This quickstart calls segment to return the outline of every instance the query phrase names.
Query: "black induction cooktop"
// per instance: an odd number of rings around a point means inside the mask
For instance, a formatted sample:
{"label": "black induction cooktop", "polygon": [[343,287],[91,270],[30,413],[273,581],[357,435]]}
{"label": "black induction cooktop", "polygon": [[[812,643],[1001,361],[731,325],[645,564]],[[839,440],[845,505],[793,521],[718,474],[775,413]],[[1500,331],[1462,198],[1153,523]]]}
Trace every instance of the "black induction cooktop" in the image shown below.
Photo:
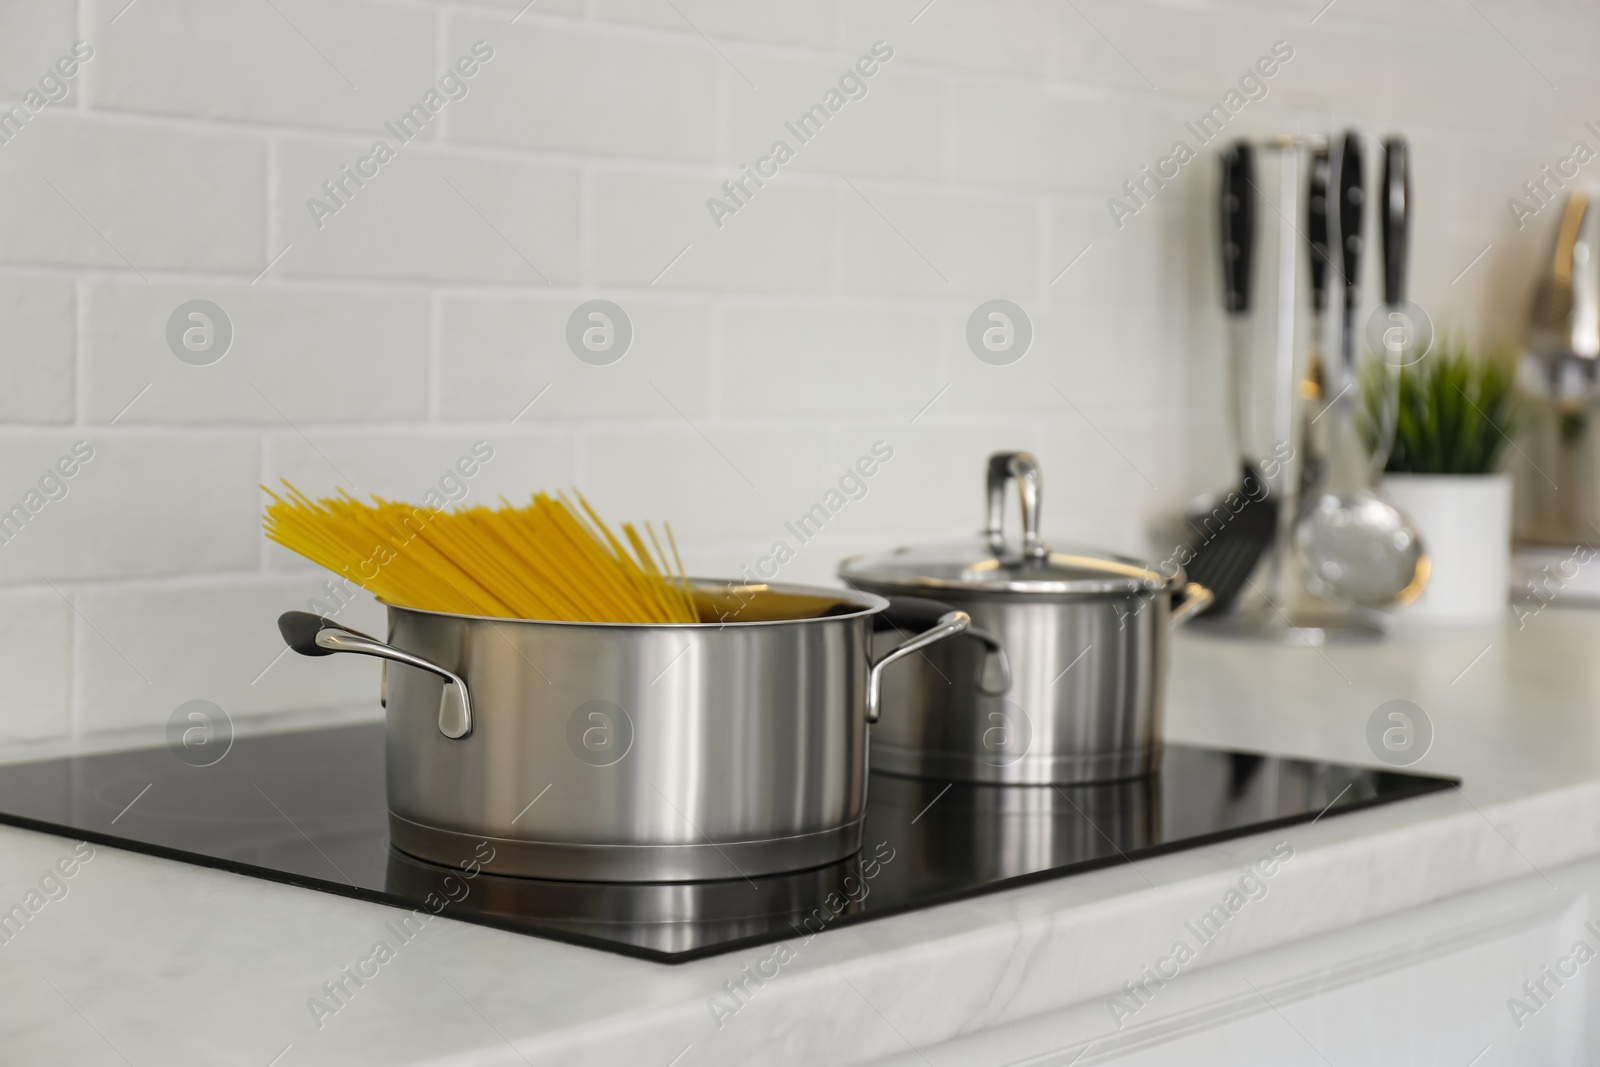
{"label": "black induction cooktop", "polygon": [[412,858],[391,847],[387,832],[381,723],[236,738],[225,758],[210,766],[194,767],[166,746],[0,766],[0,822],[357,898],[665,962],[679,962],[1121,863],[1451,788],[1453,779],[1178,745],[1167,746],[1160,773],[1140,780],[1077,787],[996,787],[872,775],[862,851],[843,863],[786,875],[696,883],[628,885],[548,881],[490,875],[470,855],[455,869]]}

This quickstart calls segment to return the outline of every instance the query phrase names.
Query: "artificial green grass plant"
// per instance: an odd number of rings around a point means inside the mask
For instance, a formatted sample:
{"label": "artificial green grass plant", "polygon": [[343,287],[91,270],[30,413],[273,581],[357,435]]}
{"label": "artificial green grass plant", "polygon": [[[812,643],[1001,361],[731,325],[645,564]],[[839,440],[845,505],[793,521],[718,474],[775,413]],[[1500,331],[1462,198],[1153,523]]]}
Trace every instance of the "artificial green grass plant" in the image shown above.
{"label": "artificial green grass plant", "polygon": [[[1474,355],[1463,339],[1442,338],[1434,351],[1398,372],[1398,404],[1393,445],[1384,471],[1394,473],[1474,475],[1492,473],[1505,448],[1522,424],[1522,411],[1516,389],[1516,363],[1514,355],[1501,349]],[[1380,362],[1368,365],[1362,380],[1365,412],[1361,430],[1370,451],[1376,451],[1376,426],[1380,425],[1382,406],[1391,371]]]}

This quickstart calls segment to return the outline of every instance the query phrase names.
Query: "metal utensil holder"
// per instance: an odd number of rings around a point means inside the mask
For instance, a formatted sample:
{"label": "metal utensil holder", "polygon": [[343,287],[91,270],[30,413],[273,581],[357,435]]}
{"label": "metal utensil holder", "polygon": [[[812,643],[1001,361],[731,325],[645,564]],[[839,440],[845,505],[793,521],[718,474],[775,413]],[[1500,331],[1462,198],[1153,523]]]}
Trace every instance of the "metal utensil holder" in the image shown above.
{"label": "metal utensil holder", "polygon": [[[1305,155],[1330,147],[1326,135],[1274,135],[1251,140],[1256,149],[1276,157],[1279,168],[1279,204],[1269,205],[1278,218],[1276,256],[1271,400],[1271,454],[1288,456],[1266,475],[1269,490],[1279,501],[1275,539],[1259,572],[1263,581],[1254,589],[1253,602],[1209,625],[1214,631],[1246,637],[1310,645],[1380,640],[1390,633],[1391,616],[1378,610],[1318,599],[1300,581],[1294,548],[1295,529],[1301,513],[1301,478],[1306,448],[1305,435],[1327,409],[1328,397],[1309,398],[1301,392],[1306,372],[1301,334],[1300,256],[1307,245],[1299,228],[1303,205],[1301,177]],[[1254,349],[1247,361],[1253,381],[1257,379]],[[1342,288],[1330,285],[1330,302],[1336,290],[1343,301]],[[1328,313],[1325,323],[1338,323],[1340,316]],[[1333,347],[1321,342],[1319,350],[1330,353]],[[1307,417],[1308,405],[1322,401]]]}

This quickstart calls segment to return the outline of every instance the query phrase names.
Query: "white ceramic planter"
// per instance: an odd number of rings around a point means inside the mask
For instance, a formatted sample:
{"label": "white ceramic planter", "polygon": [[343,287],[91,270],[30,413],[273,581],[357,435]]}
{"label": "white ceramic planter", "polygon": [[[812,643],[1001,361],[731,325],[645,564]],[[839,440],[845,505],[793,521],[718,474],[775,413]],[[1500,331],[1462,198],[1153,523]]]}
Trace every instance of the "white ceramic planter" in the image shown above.
{"label": "white ceramic planter", "polygon": [[1393,503],[1416,524],[1433,567],[1429,582],[1421,597],[1402,611],[1409,617],[1442,622],[1479,623],[1499,621],[1506,611],[1511,546],[1512,482],[1508,473],[1484,475],[1437,475],[1393,474],[1384,477],[1382,487]]}

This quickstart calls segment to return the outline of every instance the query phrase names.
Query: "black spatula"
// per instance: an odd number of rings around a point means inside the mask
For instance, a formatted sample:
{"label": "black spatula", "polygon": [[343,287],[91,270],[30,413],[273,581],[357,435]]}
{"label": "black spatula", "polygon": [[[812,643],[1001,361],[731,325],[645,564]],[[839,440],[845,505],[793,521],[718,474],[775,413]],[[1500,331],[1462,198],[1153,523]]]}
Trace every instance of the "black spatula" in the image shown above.
{"label": "black spatula", "polygon": [[1220,225],[1225,306],[1230,322],[1230,419],[1242,471],[1241,485],[1220,497],[1211,511],[1191,513],[1185,521],[1193,537],[1189,547],[1193,556],[1185,567],[1189,579],[1210,588],[1216,600],[1205,614],[1227,613],[1276,533],[1278,506],[1258,465],[1249,456],[1245,432],[1249,393],[1250,309],[1256,230],[1255,206],[1257,197],[1253,151],[1246,141],[1233,144],[1222,156]]}

